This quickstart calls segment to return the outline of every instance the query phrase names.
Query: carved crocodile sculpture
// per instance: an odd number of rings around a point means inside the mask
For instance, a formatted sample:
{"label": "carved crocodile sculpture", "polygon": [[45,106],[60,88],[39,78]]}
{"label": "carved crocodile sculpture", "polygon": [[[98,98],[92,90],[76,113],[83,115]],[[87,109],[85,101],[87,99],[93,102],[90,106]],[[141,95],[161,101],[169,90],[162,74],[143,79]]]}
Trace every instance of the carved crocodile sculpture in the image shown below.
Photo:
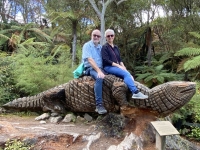
{"label": "carved crocodile sculpture", "polygon": [[[149,109],[156,112],[161,116],[166,116],[178,109],[184,105],[192,98],[195,93],[196,89],[195,90],[196,85],[194,82],[174,81],[165,83],[157,86],[151,89],[136,81],[135,80],[135,84],[142,93],[146,94],[150,97],[144,100],[134,99],[131,98],[131,93],[128,89],[123,80],[112,75],[106,75],[103,86],[103,101],[106,109],[110,112],[115,112],[119,110],[119,107],[129,105],[130,103],[135,106],[133,107]],[[34,96],[19,98],[7,103],[3,107],[7,109],[30,110],[34,111],[39,109],[43,111],[49,111],[54,112],[63,113],[67,110],[70,110],[74,112],[94,112],[95,110],[94,85],[94,80],[89,76],[85,76],[78,79],[74,79],[64,84],[60,85],[38,94]]]}

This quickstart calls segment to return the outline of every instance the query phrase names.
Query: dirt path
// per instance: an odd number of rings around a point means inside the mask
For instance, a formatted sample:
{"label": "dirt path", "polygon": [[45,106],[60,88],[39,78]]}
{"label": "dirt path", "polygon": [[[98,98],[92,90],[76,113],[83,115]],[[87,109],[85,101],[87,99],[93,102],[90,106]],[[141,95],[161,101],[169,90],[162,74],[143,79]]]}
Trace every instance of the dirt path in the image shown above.
{"label": "dirt path", "polygon": [[[100,131],[96,129],[96,125],[95,122],[89,123],[84,122],[74,123],[63,123],[55,124],[48,122],[46,124],[42,124],[38,121],[35,121],[35,116],[22,117],[14,115],[5,115],[1,114],[0,117],[0,146],[4,145],[8,139],[19,139],[24,140],[28,143],[35,144],[34,148],[37,150],[81,150],[86,147],[87,147],[88,141],[83,138],[93,135],[97,135]],[[118,145],[124,138],[117,138],[107,137],[101,132],[101,137],[90,145],[90,150],[106,150],[112,145]],[[145,118],[137,117],[137,122],[133,121],[129,123],[126,127],[125,132],[128,133],[132,132],[137,135],[141,134],[145,127],[148,122],[153,120],[150,118]],[[143,150],[155,150],[155,143],[149,143],[144,146]]]}

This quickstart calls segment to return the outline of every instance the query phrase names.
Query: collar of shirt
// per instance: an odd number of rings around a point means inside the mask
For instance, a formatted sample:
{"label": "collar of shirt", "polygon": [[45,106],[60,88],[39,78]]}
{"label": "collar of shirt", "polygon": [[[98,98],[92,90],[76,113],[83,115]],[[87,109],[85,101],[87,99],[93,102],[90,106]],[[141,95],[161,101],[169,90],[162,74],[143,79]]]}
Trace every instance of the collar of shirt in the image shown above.
{"label": "collar of shirt", "polygon": [[109,43],[106,43],[106,46],[109,46],[113,49],[117,47],[115,44],[113,48]]}
{"label": "collar of shirt", "polygon": [[98,49],[101,49],[102,46],[99,44],[97,46],[93,43],[92,39],[89,44],[91,45],[89,46],[92,46]]}

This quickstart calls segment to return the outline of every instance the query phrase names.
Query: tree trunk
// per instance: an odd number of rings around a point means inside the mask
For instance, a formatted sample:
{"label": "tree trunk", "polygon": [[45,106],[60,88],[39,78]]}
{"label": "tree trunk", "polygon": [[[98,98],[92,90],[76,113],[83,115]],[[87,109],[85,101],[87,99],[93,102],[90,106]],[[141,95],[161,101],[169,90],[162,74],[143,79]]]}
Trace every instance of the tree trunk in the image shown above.
{"label": "tree trunk", "polygon": [[152,38],[151,29],[152,28],[148,27],[146,35],[146,44],[148,49],[147,58],[148,62],[148,66],[151,66],[151,58],[152,44]]}
{"label": "tree trunk", "polygon": [[77,37],[77,29],[76,31],[77,24],[77,20],[73,20],[75,21],[72,21],[72,33],[73,37],[72,50],[72,66],[73,68],[76,58],[76,51]]}
{"label": "tree trunk", "polygon": [[[101,13],[97,6],[94,0],[88,0],[97,14],[100,20],[101,26],[101,30],[100,28],[101,32],[102,38],[101,37],[100,44],[103,45],[106,41],[106,40],[104,36],[105,28],[105,18],[104,18],[107,6],[112,2],[115,0],[107,0],[105,3],[104,0],[102,2],[102,9]],[[117,6],[118,5],[123,2],[127,0],[120,0],[117,2]]]}
{"label": "tree trunk", "polygon": [[5,1],[0,1],[0,13],[2,20],[3,23],[7,23],[6,15],[6,11],[4,7],[5,5]]}

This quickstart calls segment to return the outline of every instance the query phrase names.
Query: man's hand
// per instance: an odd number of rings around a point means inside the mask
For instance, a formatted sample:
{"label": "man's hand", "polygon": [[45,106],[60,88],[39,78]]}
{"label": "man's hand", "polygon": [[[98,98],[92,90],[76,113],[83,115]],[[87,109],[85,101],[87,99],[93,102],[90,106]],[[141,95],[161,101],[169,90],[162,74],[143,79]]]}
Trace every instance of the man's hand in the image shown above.
{"label": "man's hand", "polygon": [[118,69],[119,68],[123,70],[126,70],[126,67],[124,66],[118,65]]}
{"label": "man's hand", "polygon": [[102,80],[105,76],[105,75],[101,70],[96,73],[98,73],[97,78],[102,78]]}
{"label": "man's hand", "polygon": [[97,78],[104,78],[105,76],[103,72],[101,70],[96,64],[96,63],[92,58],[88,58],[88,61],[94,70],[98,73]]}

